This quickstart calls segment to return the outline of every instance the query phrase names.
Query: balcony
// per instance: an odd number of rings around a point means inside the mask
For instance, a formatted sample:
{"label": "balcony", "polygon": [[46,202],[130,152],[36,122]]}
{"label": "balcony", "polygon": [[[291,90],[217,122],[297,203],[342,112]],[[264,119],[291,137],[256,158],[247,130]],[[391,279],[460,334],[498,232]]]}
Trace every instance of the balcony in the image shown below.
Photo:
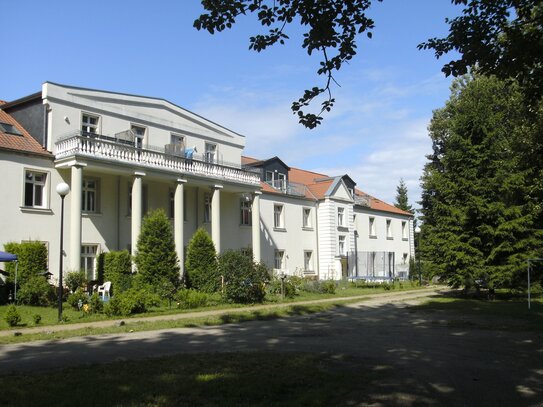
{"label": "balcony", "polygon": [[256,186],[260,185],[259,173],[241,168],[241,164],[228,163],[206,162],[205,157],[194,154],[191,159],[185,157],[180,150],[169,144],[163,147],[148,146],[144,148],[136,148],[133,142],[122,137],[112,137],[78,131],[60,138],[56,143],[55,157],[57,160],[75,156],[86,157],[113,163],[117,162],[133,164],[139,167],[162,170],[167,170],[178,173],[252,185]]}
{"label": "balcony", "polygon": [[354,198],[355,204],[358,205],[366,207],[371,207],[371,197],[367,195],[361,196],[363,195],[355,195]]}
{"label": "balcony", "polygon": [[275,189],[284,193],[288,195],[301,196],[306,196],[306,187],[305,185],[287,181],[282,179],[277,179],[279,180],[274,180],[266,181],[266,183]]}

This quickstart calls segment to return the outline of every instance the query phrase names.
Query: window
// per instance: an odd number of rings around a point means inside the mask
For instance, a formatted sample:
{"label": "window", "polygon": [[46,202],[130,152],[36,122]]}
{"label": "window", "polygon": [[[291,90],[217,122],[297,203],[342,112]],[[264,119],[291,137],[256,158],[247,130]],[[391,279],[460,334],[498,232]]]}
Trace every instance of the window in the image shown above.
{"label": "window", "polygon": [[[175,204],[175,190],[171,188],[169,190],[169,216],[172,220],[174,218]],[[184,191],[183,196],[183,220],[186,221],[187,219],[187,193],[188,192]]]}
{"label": "window", "polygon": [[274,268],[278,270],[280,270],[284,269],[284,250],[275,250],[274,263]]}
{"label": "window", "polygon": [[83,113],[82,116],[82,120],[81,129],[83,133],[98,134],[99,117]]}
{"label": "window", "polygon": [[84,177],[82,187],[82,208],[81,208],[83,212],[99,212],[98,197],[98,192],[99,180],[95,179],[85,179]]}
{"label": "window", "polygon": [[205,144],[205,155],[204,157],[206,162],[211,163],[217,162],[216,161],[217,144],[206,143]]}
{"label": "window", "polygon": [[244,199],[243,198],[240,202],[240,224],[242,225],[246,225],[248,226],[252,224],[251,217],[251,202]]}
{"label": "window", "polygon": [[345,226],[344,217],[344,213],[345,211],[343,207],[339,207],[337,210],[338,222],[338,226]]}
{"label": "window", "polygon": [[304,270],[305,272],[309,272],[313,271],[312,255],[312,251],[304,251]]}
{"label": "window", "polygon": [[394,271],[395,253],[393,252],[388,252],[388,276],[391,278],[395,277],[394,276]]}
{"label": "window", "polygon": [[302,213],[303,219],[303,227],[306,228],[310,228],[312,227],[311,218],[311,208],[303,208],[303,215]]}
{"label": "window", "polygon": [[283,205],[274,205],[274,228],[278,228],[280,229],[284,228],[284,216]]}
{"label": "window", "polygon": [[276,185],[274,185],[274,187],[283,191],[286,190],[286,175],[282,173],[278,173],[277,176]]}
{"label": "window", "polygon": [[[142,188],[142,216],[146,216],[145,215],[148,211],[148,189],[147,185],[143,185]],[[128,210],[128,216],[131,216],[132,204],[132,185],[128,183],[128,206],[127,204]]]}
{"label": "window", "polygon": [[176,145],[184,145],[184,137],[180,135],[174,134],[172,132],[170,139],[171,144]]}
{"label": "window", "polygon": [[338,239],[338,252],[340,256],[342,256],[346,255],[345,246],[346,237],[344,236],[339,236]]}
{"label": "window", "polygon": [[387,239],[393,239],[392,230],[392,224],[390,219],[387,219],[386,222],[386,233]]}
{"label": "window", "polygon": [[143,147],[143,143],[145,136],[146,132],[146,128],[144,127],[139,126],[135,125],[131,125],[131,129],[134,135],[135,139],[134,138],[136,148],[140,149]]}
{"label": "window", "polygon": [[375,219],[374,217],[370,217],[369,220],[369,233],[370,237],[374,237],[376,236]]}
{"label": "window", "polygon": [[210,223],[211,221],[211,195],[207,194],[205,194],[204,199],[204,223]]}
{"label": "window", "polygon": [[407,232],[407,223],[406,221],[402,221],[402,238],[403,240],[407,240],[408,239]]}
{"label": "window", "polygon": [[24,206],[29,207],[42,208],[46,208],[46,189],[47,173],[38,172],[29,170],[25,170],[25,175],[24,198]]}
{"label": "window", "polygon": [[98,245],[93,244],[89,245],[81,245],[81,270],[85,272],[86,277],[89,282],[95,279],[95,270],[96,258],[98,249]]}
{"label": "window", "polygon": [[23,134],[13,125],[8,123],[2,122],[0,122],[0,131],[5,133],[8,134],[19,136],[23,136]]}
{"label": "window", "polygon": [[271,185],[273,185],[274,175],[275,174],[271,171],[266,171],[265,176],[265,182]]}
{"label": "window", "polygon": [[405,264],[403,265],[407,264],[408,253],[403,253],[402,260],[402,264]]}

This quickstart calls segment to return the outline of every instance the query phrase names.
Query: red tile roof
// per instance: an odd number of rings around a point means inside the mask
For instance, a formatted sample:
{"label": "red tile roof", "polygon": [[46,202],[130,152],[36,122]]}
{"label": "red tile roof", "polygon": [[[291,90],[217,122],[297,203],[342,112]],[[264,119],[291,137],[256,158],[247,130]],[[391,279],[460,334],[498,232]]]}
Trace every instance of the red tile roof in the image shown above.
{"label": "red tile roof", "polygon": [[[325,174],[304,170],[297,168],[291,167],[288,176],[290,182],[306,185],[306,198],[321,200],[325,198],[326,193],[334,181],[334,178]],[[363,197],[367,197],[370,205],[370,208],[379,211],[394,213],[402,215],[413,216],[413,214],[402,210],[379,199],[369,195],[358,189],[355,189],[355,194]],[[274,193],[282,193],[265,183],[261,182],[263,192]],[[250,157],[242,157],[242,164],[251,164],[261,161]]]}
{"label": "red tile roof", "polygon": [[22,136],[9,134],[5,133],[0,129],[0,149],[31,153],[52,157],[52,155],[41,146],[18,122],[10,115],[1,109],[1,106],[6,102],[0,101],[0,121],[14,126],[23,134]]}

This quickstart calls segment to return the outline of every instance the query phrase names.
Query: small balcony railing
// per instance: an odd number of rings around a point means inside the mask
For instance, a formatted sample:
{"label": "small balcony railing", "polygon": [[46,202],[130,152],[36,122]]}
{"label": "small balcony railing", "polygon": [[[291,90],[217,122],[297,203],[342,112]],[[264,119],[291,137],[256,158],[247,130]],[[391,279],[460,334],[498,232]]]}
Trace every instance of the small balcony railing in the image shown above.
{"label": "small balcony railing", "polygon": [[370,197],[366,195],[366,196],[355,195],[354,200],[356,205],[364,206],[367,207],[371,207],[371,199]]}
{"label": "small balcony railing", "polygon": [[113,162],[131,163],[139,166],[153,169],[168,170],[188,174],[236,182],[258,186],[260,181],[258,172],[242,169],[240,164],[207,162],[200,156],[195,154],[190,158],[186,158],[179,150],[168,145],[161,147],[146,146],[145,148],[138,148],[132,143],[112,137],[78,131],[60,138],[56,143],[55,159],[60,159],[72,156],[81,156]]}
{"label": "small balcony railing", "polygon": [[305,185],[287,181],[283,180],[274,180],[272,181],[266,181],[267,184],[271,186],[275,189],[284,193],[288,195],[301,196],[306,196],[306,187]]}

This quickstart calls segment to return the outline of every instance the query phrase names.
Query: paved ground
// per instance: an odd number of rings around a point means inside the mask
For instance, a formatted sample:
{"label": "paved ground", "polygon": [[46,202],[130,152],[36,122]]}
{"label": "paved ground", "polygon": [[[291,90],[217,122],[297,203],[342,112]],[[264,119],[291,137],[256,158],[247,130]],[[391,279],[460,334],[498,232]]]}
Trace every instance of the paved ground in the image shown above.
{"label": "paved ground", "polygon": [[212,327],[177,329],[126,334],[91,336],[58,341],[48,341],[0,346],[0,373],[32,371],[85,364],[161,356],[189,352],[311,351],[349,356],[352,365],[345,368],[369,370],[384,378],[370,384],[367,391],[367,403],[375,405],[543,406],[543,334],[531,332],[508,332],[478,328],[476,322],[451,321],[449,314],[416,311],[409,306],[417,301],[404,294],[395,297],[395,302],[383,298],[344,307],[323,314],[266,321],[258,321]]}

